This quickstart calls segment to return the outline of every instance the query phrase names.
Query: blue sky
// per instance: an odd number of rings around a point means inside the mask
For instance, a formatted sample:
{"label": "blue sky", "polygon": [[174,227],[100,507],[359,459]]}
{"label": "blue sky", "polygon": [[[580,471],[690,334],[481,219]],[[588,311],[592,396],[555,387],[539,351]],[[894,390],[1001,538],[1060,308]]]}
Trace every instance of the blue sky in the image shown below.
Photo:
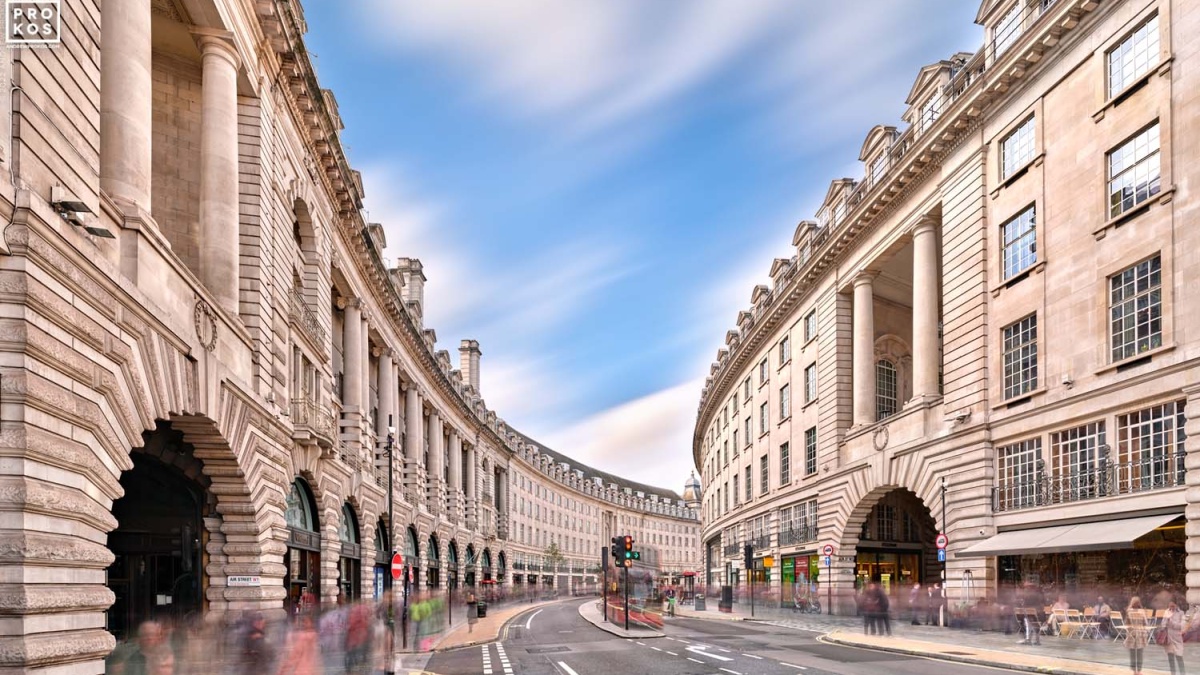
{"label": "blue sky", "polygon": [[868,130],[876,123],[900,125],[903,102],[921,66],[982,44],[982,30],[972,22],[979,4],[965,0],[858,0],[841,4],[806,0],[314,0],[306,5],[308,41],[323,86],[334,89],[346,127],[342,137],[353,166],[363,171],[370,219],[387,228],[387,257],[419,256],[427,273],[425,320],[456,359],[460,338],[479,339],[483,352],[481,390],[490,408],[526,434],[595,467],[679,491],[691,467],[691,435],[702,381],[738,310],[747,307],[752,286],[765,281],[772,258],[792,255],[790,241],[796,222],[812,216],[833,178],[863,174],[856,156]]}

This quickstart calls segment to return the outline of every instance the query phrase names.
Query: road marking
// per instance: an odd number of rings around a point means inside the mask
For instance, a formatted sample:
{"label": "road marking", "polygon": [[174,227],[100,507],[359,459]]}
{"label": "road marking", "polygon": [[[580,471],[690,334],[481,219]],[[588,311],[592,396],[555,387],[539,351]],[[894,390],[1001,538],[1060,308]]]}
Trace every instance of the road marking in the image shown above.
{"label": "road marking", "polygon": [[526,623],[525,627],[527,630],[531,629],[531,625],[532,621],[537,615],[541,613],[541,609],[536,610],[529,618]]}
{"label": "road marking", "polygon": [[657,647],[652,647],[650,648],[656,651],[663,651],[663,650]]}
{"label": "road marking", "polygon": [[559,660],[558,665],[569,675],[577,675],[579,674],[564,662],[560,661]]}
{"label": "road marking", "polygon": [[674,652],[668,651],[666,653],[673,656],[679,656],[679,654]]}
{"label": "road marking", "polygon": [[679,642],[686,644],[690,644],[690,641],[682,639],[668,638],[670,639],[674,639]]}
{"label": "road marking", "polygon": [[741,655],[751,658],[761,660],[763,659],[763,657],[751,654],[745,653]]}
{"label": "road marking", "polygon": [[806,670],[807,668],[806,667],[788,663],[784,662],[780,662],[781,665],[787,666],[798,669],[802,670]]}
{"label": "road marking", "polygon": [[727,649],[721,648],[716,648],[720,651],[725,653],[729,653],[732,651]]}
{"label": "road marking", "polygon": [[722,667],[718,669],[724,672],[729,673],[733,675],[740,675],[742,674],[737,671],[736,671],[728,669]]}
{"label": "road marking", "polygon": [[702,648],[695,646],[689,646],[687,651],[719,660],[725,662],[733,661],[733,659],[716,654],[706,652]]}
{"label": "road marking", "polygon": [[700,660],[694,658],[688,657],[686,657],[687,659],[688,660],[696,663],[703,664],[704,662]]}
{"label": "road marking", "polygon": [[645,643],[639,641],[635,642],[635,643],[641,646],[646,646]]}

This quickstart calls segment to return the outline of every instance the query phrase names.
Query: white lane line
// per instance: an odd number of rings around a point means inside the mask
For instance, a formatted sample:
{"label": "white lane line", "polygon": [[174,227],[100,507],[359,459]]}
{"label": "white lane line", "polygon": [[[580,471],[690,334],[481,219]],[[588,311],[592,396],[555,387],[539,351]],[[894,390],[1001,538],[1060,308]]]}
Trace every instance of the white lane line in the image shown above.
{"label": "white lane line", "polygon": [[527,621],[525,626],[526,630],[531,629],[531,624],[533,619],[544,610],[539,609],[532,614]]}
{"label": "white lane line", "polygon": [[721,648],[716,648],[720,651],[725,653],[729,653],[732,651],[727,649]]}
{"label": "white lane line", "polygon": [[690,657],[686,657],[687,659],[688,660],[696,663],[703,664],[704,662],[700,660]]}
{"label": "white lane line", "polygon": [[695,646],[689,646],[687,651],[700,655],[716,659],[723,662],[728,662],[733,660],[733,659],[716,654],[707,652],[702,649]]}
{"label": "white lane line", "polygon": [[761,660],[763,659],[763,657],[751,654],[745,653],[741,655],[751,658]]}
{"label": "white lane line", "polygon": [[722,671],[734,675],[740,675],[742,674],[737,671],[736,671],[724,668],[720,668],[718,669]]}
{"label": "white lane line", "polygon": [[679,642],[686,644],[690,644],[690,641],[682,639],[679,639],[671,638],[669,639],[674,639]]}
{"label": "white lane line", "polygon": [[558,665],[569,675],[577,675],[579,674],[564,662],[560,661],[559,660]]}
{"label": "white lane line", "polygon": [[667,651],[666,653],[673,656],[679,656],[679,654],[675,652]]}
{"label": "white lane line", "polygon": [[784,662],[780,662],[780,664],[786,666],[794,668],[801,670],[806,670],[807,668],[806,667],[788,663]]}
{"label": "white lane line", "polygon": [[663,651],[663,650],[657,647],[652,647],[650,648],[656,651]]}
{"label": "white lane line", "polygon": [[641,646],[646,646],[645,643],[638,641],[635,642],[635,643]]}

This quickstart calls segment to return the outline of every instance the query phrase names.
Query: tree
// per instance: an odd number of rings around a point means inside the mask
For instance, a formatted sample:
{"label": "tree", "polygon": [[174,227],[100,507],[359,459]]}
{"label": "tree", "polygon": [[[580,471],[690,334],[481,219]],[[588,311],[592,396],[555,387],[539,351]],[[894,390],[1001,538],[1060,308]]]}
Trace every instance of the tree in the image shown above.
{"label": "tree", "polygon": [[543,555],[545,560],[552,565],[554,570],[557,570],[559,566],[563,561],[564,557],[556,541],[551,543],[545,550]]}

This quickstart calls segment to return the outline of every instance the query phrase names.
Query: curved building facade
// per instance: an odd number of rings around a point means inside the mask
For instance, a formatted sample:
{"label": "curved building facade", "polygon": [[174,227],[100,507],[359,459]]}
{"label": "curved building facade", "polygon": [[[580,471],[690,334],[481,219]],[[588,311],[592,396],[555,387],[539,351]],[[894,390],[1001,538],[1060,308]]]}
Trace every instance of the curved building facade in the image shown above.
{"label": "curved building facade", "polygon": [[304,12],[294,0],[241,3],[222,0],[72,1],[62,17],[61,41],[46,48],[0,49],[0,79],[13,96],[2,113],[0,202],[3,329],[0,522],[0,670],[102,672],[104,656],[145,617],[256,609],[274,612],[379,594],[389,580],[390,552],[399,552],[416,589],[444,589],[486,582],[585,585],[605,542],[620,529],[638,534],[666,571],[697,568],[697,513],[672,492],[637,485],[578,464],[519,435],[485,405],[479,386],[480,345],[463,339],[455,359],[423,322],[425,273],[419,259],[386,260],[383,227],[363,218],[364,184],[343,153],[336,98],[319,84],[303,42]]}
{"label": "curved building facade", "polygon": [[[986,0],[977,15],[988,39],[978,52],[956,54],[919,70],[901,125],[872,128],[861,148],[862,177],[833,180],[815,219],[798,224],[793,255],[772,262],[769,285],[757,286],[717,355],[702,394],[692,449],[703,478],[704,573],[710,585],[744,583],[743,545],[755,546],[749,576],[776,589],[785,604],[805,593],[830,594],[838,611],[853,612],[854,589],[874,580],[897,596],[900,586],[945,582],[951,605],[999,595],[1026,581],[1083,599],[1097,587],[1120,595],[1164,589],[1200,602],[1200,510],[1198,506],[1200,427],[1190,419],[1200,410],[1200,317],[1187,300],[1200,275],[1195,210],[1198,105],[1194,40],[1200,17],[1173,1]],[[949,545],[939,554],[937,534],[946,533]]]}

